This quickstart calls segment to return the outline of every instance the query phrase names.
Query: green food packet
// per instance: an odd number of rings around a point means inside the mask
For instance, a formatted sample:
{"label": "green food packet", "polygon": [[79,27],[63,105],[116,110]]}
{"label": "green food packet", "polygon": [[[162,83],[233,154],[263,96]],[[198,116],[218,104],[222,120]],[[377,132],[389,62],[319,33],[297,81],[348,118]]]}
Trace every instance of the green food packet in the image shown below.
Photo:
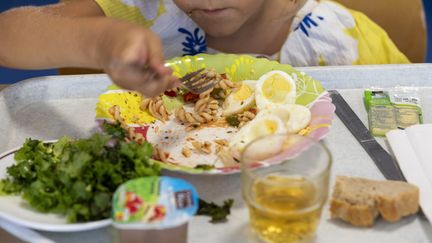
{"label": "green food packet", "polygon": [[387,90],[380,89],[372,90],[364,90],[364,97],[366,108],[368,112],[369,126],[372,135],[377,136],[384,136],[388,131],[396,129],[404,129],[412,125],[418,124],[422,124],[422,112],[420,98],[415,88],[411,87],[397,87]]}
{"label": "green food packet", "polygon": [[397,128],[396,112],[394,107],[391,102],[389,97],[388,92],[381,90],[364,90],[364,99],[367,111],[368,111],[369,129],[372,135],[377,136],[385,136],[386,132],[393,130]]}

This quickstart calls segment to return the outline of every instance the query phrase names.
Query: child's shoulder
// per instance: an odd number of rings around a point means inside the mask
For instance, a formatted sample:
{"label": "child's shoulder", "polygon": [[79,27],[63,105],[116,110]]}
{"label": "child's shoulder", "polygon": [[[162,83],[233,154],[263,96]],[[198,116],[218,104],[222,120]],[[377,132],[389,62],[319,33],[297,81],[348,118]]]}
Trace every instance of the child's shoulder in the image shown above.
{"label": "child's shoulder", "polygon": [[386,63],[405,63],[409,60],[398,50],[385,31],[366,16],[360,12],[349,9],[338,3],[331,1],[323,1],[309,0],[297,14],[293,21],[292,27],[292,31],[283,47],[281,51],[281,61],[289,63],[298,66],[325,65],[340,65],[363,64]]}

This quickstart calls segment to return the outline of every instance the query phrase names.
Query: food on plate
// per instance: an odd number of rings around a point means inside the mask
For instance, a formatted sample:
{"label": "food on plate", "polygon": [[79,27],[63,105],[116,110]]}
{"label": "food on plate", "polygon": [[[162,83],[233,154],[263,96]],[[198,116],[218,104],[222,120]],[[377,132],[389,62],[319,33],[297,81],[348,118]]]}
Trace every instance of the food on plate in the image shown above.
{"label": "food on plate", "polygon": [[241,113],[233,115],[226,117],[226,120],[229,125],[232,126],[241,128],[242,127],[255,118],[257,112],[255,108],[251,108],[251,109],[245,111]]}
{"label": "food on plate", "polygon": [[201,101],[202,101],[206,102],[200,105],[199,109],[195,108],[195,112],[188,112],[182,107],[179,108],[176,113],[176,117],[179,121],[184,123],[187,124],[194,124],[198,125],[208,123],[214,121],[216,121],[217,117],[218,104],[217,101],[208,99],[208,100],[204,99],[200,99],[197,103]]}
{"label": "food on plate", "polygon": [[271,109],[264,110],[259,112],[258,116],[276,115],[283,121],[286,127],[288,133],[296,133],[307,126],[310,122],[311,118],[311,114],[310,110],[306,107],[301,105],[293,104],[288,104],[284,105],[280,105],[276,106]]}
{"label": "food on plate", "polygon": [[191,143],[193,147],[194,147],[197,152],[202,152],[206,154],[208,154],[212,153],[211,144],[211,143],[207,141],[202,142],[196,141],[194,141]]}
{"label": "food on plate", "polygon": [[170,153],[165,151],[161,149],[156,145],[154,148],[154,153],[153,158],[160,161],[165,162],[167,162],[170,156]]}
{"label": "food on plate", "polygon": [[226,122],[227,122],[229,126],[235,127],[239,127],[240,123],[238,116],[234,115],[226,117]]}
{"label": "food on plate", "polygon": [[229,144],[227,140],[225,139],[216,139],[215,142],[216,143],[221,146],[227,146]]}
{"label": "food on plate", "polygon": [[417,213],[419,209],[419,189],[414,185],[405,182],[397,181],[380,181],[353,177],[337,176],[330,207],[331,218],[339,218],[353,225],[365,227],[372,226],[376,217],[380,215],[387,221],[394,222],[399,220],[405,216]]}
{"label": "food on plate", "polygon": [[270,109],[275,106],[279,105],[294,104],[296,100],[296,84],[293,78],[288,74],[282,71],[274,70],[276,71],[271,71],[261,76],[258,81],[256,85],[255,92],[255,96],[257,107],[259,111],[266,109]]}
{"label": "food on plate", "polygon": [[0,181],[0,190],[8,194],[19,194],[32,207],[41,212],[64,214],[69,222],[85,222],[109,218],[111,211],[111,198],[113,193],[119,185],[130,179],[146,176],[160,175],[160,167],[150,159],[153,152],[152,145],[144,141],[140,144],[123,141],[127,133],[120,126],[108,125],[105,130],[111,134],[101,134],[97,133],[88,138],[75,140],[65,137],[53,143],[46,143],[37,140],[27,139],[23,145],[15,154],[16,163],[8,168],[6,178]]}
{"label": "food on plate", "polygon": [[[195,94],[182,88],[173,89],[153,98],[142,97],[140,108],[157,119],[148,126],[148,131],[142,137],[134,133],[135,129],[129,129],[122,116],[118,106],[110,107],[110,113],[114,119],[121,123],[123,128],[128,129],[131,139],[137,142],[142,142],[144,137],[155,146],[155,159],[168,163],[194,168],[198,166],[211,166],[215,168],[222,168],[238,165],[239,154],[249,142],[262,136],[278,133],[296,133],[308,126],[312,117],[308,107],[295,104],[296,96],[296,85],[294,79],[288,74],[282,71],[271,71],[261,76],[258,80],[246,80],[233,83],[228,75],[218,73],[212,69],[206,69],[199,78],[209,81],[217,81],[215,87],[200,94]],[[220,145],[221,140],[228,141]],[[203,137],[207,141],[202,141]]]}
{"label": "food on plate", "polygon": [[252,141],[260,137],[280,133],[285,133],[286,131],[285,125],[284,125],[282,120],[278,117],[273,115],[263,116],[257,117],[249,123],[240,129],[239,131],[233,138],[230,142],[230,147],[237,151],[243,151],[246,146]]}
{"label": "food on plate", "polygon": [[238,84],[231,81],[229,77],[225,74],[220,74],[221,79],[219,83],[212,89],[211,95],[214,99],[218,99],[218,100],[226,98],[232,90],[233,88],[237,88],[238,86]]}
{"label": "food on plate", "polygon": [[106,132],[114,137],[114,138],[119,139],[123,139],[128,142],[130,141],[134,141],[140,144],[144,142],[145,142],[145,138],[141,133],[137,133],[135,129],[133,127],[129,127],[126,123],[121,114],[119,106],[115,105],[109,109],[109,112],[113,117],[116,122],[115,124],[112,124],[104,122],[104,128]]}
{"label": "food on plate", "polygon": [[192,153],[190,149],[187,147],[183,147],[182,151],[183,157],[184,155],[187,159],[188,158],[190,157]]}
{"label": "food on plate", "polygon": [[225,100],[222,106],[223,112],[222,110],[222,115],[226,117],[235,114],[240,113],[251,108],[255,105],[255,97],[254,92],[256,84],[256,81],[252,80],[246,80],[241,82],[240,87],[229,94]]}
{"label": "food on plate", "polygon": [[143,110],[148,110],[151,115],[158,119],[162,121],[167,121],[170,114],[170,113],[165,106],[161,96],[157,96],[157,97],[153,99],[143,98],[141,102],[140,109]]}

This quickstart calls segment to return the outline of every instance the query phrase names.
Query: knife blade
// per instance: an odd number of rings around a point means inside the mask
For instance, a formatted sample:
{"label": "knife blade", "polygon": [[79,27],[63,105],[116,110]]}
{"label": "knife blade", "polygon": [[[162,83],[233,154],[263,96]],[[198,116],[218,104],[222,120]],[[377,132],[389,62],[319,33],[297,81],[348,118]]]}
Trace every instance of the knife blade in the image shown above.
{"label": "knife blade", "polygon": [[333,103],[336,107],[336,111],[335,112],[337,115],[369,155],[372,159],[385,178],[389,180],[398,180],[405,181],[405,178],[403,176],[399,167],[390,154],[382,148],[382,147],[370,133],[369,131],[363,123],[340,94],[337,90],[329,90],[330,95]]}

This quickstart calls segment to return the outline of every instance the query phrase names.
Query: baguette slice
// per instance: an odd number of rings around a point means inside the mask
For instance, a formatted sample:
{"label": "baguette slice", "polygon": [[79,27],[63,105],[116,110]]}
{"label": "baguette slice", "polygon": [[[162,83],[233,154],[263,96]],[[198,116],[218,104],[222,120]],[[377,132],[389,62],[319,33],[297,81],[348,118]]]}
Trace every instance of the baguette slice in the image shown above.
{"label": "baguette slice", "polygon": [[380,215],[386,220],[392,222],[398,221],[401,217],[416,213],[419,209],[419,190],[417,186],[405,182],[397,181],[380,181],[354,177],[338,176],[336,182],[333,192],[330,208],[332,218],[339,218],[356,226],[368,227],[372,226],[376,217]]}

